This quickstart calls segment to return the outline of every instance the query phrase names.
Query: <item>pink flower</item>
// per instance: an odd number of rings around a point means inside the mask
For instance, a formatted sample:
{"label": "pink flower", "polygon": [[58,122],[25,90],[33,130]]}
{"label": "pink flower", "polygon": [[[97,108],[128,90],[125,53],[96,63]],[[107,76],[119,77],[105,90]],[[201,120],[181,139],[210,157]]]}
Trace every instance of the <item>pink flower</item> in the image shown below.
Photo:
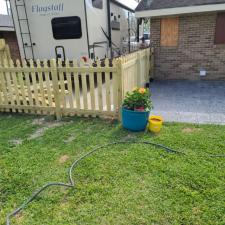
{"label": "pink flower", "polygon": [[141,112],[145,111],[145,108],[142,106],[138,107],[137,108],[136,106],[135,111],[140,111]]}

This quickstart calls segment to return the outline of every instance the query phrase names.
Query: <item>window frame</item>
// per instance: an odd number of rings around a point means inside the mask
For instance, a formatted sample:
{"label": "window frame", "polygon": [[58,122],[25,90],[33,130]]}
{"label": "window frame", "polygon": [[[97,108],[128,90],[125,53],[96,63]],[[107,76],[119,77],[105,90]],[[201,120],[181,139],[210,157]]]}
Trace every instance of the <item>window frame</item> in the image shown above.
{"label": "window frame", "polygon": [[92,4],[93,8],[95,8],[101,10],[103,9],[103,0],[99,0],[101,1],[101,6],[99,7],[93,3],[95,2],[93,1],[97,1],[96,0],[92,0]]}
{"label": "window frame", "polygon": [[[56,17],[52,18],[51,22],[52,28],[53,38],[56,40],[62,40],[77,39],[81,39],[82,37],[82,27],[81,18],[78,16],[70,16],[66,17]],[[54,21],[59,20],[61,19],[62,20],[61,22],[62,24],[63,20],[70,19],[71,19],[72,22],[72,19],[79,19],[76,22],[78,21],[78,24],[80,32],[78,34],[76,33],[71,33],[70,36],[68,32],[64,37],[62,33],[61,34],[55,29],[57,29],[56,27],[57,23]],[[71,31],[71,29],[68,29],[68,31]],[[66,26],[65,24],[64,29]],[[76,30],[77,32],[77,27]],[[56,33],[58,32],[58,34]],[[72,28],[72,25],[71,26]]]}
{"label": "window frame", "polygon": [[[160,19],[160,46],[163,47],[177,47],[179,43],[179,17],[165,17]],[[174,31],[170,34],[172,34],[176,36],[172,37],[168,35],[168,30],[169,32]],[[165,38],[163,37],[167,37],[167,41]],[[171,23],[171,24],[168,25],[168,23]],[[172,24],[173,21],[174,24]],[[164,32],[166,33],[163,33]]]}

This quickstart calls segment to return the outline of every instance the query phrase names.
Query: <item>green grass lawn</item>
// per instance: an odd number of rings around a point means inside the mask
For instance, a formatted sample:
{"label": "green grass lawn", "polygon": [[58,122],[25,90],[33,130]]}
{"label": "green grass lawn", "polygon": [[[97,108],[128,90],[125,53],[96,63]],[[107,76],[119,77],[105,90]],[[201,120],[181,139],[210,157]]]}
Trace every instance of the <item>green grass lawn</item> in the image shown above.
{"label": "green grass lawn", "polygon": [[145,146],[140,144],[111,146],[102,150],[81,162],[74,172],[74,178],[76,182],[76,189],[59,188],[55,187],[46,191],[13,220],[11,224],[36,225],[125,225],[147,225],[151,224],[158,225],[181,224],[185,225],[194,224],[225,224],[225,158],[211,158],[206,156],[210,154],[225,154],[225,126],[206,125],[202,126],[186,124],[169,123],[164,125],[162,132],[158,135],[153,135],[149,133],[131,133],[122,129],[119,123],[94,119],[88,119],[72,118],[59,124],[49,121],[38,121],[37,117],[20,115],[14,116],[0,114],[0,225],[5,224],[5,218],[7,213],[12,211],[31,195],[33,191],[50,181],[56,181],[67,182],[68,176],[68,169],[73,161],[80,156],[89,151],[95,146],[118,140],[145,140],[163,144],[169,147],[185,152],[188,156],[170,154],[151,146]]}

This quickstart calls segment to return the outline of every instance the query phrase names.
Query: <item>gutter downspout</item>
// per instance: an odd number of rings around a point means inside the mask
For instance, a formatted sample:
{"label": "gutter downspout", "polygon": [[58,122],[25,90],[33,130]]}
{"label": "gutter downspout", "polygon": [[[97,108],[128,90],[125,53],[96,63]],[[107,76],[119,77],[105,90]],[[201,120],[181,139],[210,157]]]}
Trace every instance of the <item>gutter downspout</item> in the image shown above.
{"label": "gutter downspout", "polygon": [[129,54],[131,51],[131,36],[130,29],[131,31],[130,26],[130,12],[128,12],[128,40],[129,38],[128,42],[128,46]]}
{"label": "gutter downspout", "polygon": [[112,39],[111,35],[112,37],[111,32],[111,13],[110,4],[110,0],[107,0],[107,15],[108,29],[108,33],[109,41],[108,39],[109,43],[110,53],[110,58],[112,58]]}

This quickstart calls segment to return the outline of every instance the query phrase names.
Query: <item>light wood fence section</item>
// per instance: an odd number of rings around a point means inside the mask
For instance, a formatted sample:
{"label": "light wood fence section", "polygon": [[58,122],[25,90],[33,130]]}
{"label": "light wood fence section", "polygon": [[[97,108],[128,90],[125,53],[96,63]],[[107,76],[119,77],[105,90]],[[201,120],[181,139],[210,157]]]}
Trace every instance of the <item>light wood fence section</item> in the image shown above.
{"label": "light wood fence section", "polygon": [[4,39],[0,39],[0,64],[4,64],[3,63],[6,59],[9,64],[9,61],[11,58],[9,47],[5,42],[5,41]]}
{"label": "light wood fence section", "polygon": [[122,96],[124,97],[127,92],[131,91],[136,87],[144,87],[147,82],[149,82],[150,76],[153,75],[153,65],[152,63],[154,55],[153,57],[154,52],[152,48],[151,50],[149,48],[121,57],[122,65],[122,89],[123,91]]}
{"label": "light wood fence section", "polygon": [[48,115],[47,114],[56,115],[58,120],[63,116],[81,115],[86,116],[107,116],[119,118],[119,109],[122,103],[123,98],[126,92],[131,90],[135,87],[140,86],[144,86],[147,81],[148,83],[151,67],[152,50],[146,49],[139,52],[128,55],[112,60],[96,61],[97,62],[89,61],[87,62],[74,60],[65,62],[53,60],[40,62],[38,59],[35,63],[31,60],[21,62],[17,60],[15,64],[11,59],[9,62],[5,59],[2,65],[0,63],[0,111],[5,112],[17,112]]}

